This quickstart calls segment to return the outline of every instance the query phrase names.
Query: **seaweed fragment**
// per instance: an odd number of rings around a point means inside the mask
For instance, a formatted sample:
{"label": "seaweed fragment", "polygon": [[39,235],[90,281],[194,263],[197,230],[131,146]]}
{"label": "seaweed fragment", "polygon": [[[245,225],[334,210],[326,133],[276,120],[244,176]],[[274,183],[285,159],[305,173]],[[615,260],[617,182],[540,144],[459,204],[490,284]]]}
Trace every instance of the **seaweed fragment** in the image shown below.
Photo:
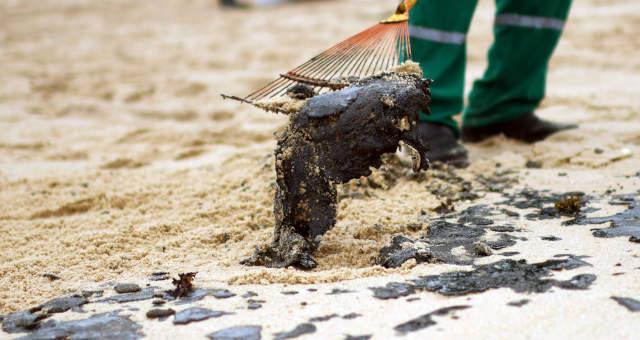
{"label": "seaweed fragment", "polygon": [[176,288],[168,292],[174,297],[178,298],[189,295],[194,289],[193,285],[193,281],[197,273],[195,272],[190,272],[186,273],[180,273],[178,279],[172,279],[172,283]]}
{"label": "seaweed fragment", "polygon": [[579,214],[582,204],[581,198],[572,194],[559,201],[554,203],[554,207],[558,210],[559,213],[564,214]]}

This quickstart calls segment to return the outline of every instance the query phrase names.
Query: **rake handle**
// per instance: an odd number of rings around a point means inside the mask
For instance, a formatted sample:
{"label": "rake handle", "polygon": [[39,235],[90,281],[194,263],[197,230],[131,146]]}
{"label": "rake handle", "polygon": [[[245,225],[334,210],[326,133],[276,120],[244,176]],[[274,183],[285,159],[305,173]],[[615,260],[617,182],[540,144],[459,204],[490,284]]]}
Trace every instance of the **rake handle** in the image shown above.
{"label": "rake handle", "polygon": [[404,21],[408,21],[409,17],[409,12],[419,0],[404,0],[397,6],[395,14],[380,22],[383,23],[395,23]]}

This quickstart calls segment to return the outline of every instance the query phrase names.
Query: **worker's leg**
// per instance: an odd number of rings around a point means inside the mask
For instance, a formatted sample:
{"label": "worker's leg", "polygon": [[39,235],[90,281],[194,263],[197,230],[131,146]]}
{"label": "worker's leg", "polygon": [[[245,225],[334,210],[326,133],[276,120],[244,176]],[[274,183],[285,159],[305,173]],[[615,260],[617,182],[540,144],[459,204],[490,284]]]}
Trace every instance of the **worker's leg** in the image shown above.
{"label": "worker's leg", "polygon": [[488,54],[489,64],[483,77],[475,82],[469,97],[469,103],[463,114],[463,127],[484,127],[511,121],[533,112],[545,95],[545,82],[549,59],[561,35],[569,10],[571,0],[536,1],[518,0],[496,0],[497,10],[494,26],[495,40]]}
{"label": "worker's leg", "polygon": [[431,78],[435,80],[431,86],[432,98],[430,106],[431,116],[421,113],[420,120],[445,125],[451,128],[457,138],[459,134],[459,129],[452,116],[461,112],[463,108],[464,84],[464,77],[466,58],[466,35],[478,0],[458,0],[454,1],[434,0],[424,0],[418,2],[410,13],[409,28],[411,39],[412,59],[420,64],[425,77]]}

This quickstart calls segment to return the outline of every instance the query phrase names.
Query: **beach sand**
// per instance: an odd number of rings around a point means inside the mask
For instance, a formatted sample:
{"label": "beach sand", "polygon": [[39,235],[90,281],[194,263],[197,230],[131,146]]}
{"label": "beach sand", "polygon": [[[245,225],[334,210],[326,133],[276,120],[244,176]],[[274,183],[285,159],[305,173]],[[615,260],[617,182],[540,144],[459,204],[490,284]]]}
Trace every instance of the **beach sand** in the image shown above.
{"label": "beach sand", "polygon": [[[364,315],[353,321],[342,319],[319,324],[316,336],[339,339],[346,334],[372,334],[381,340],[398,334],[391,327],[438,308],[455,305],[473,305],[453,318],[437,318],[438,324],[410,336],[466,336],[499,338],[556,336],[566,338],[630,338],[640,330],[638,317],[609,298],[616,295],[640,299],[640,245],[625,237],[594,238],[590,229],[607,225],[562,227],[563,219],[529,220],[523,216],[502,221],[522,230],[528,240],[507,248],[529,263],[544,261],[562,253],[587,256],[592,267],[554,274],[563,280],[584,272],[598,275],[589,291],[559,290],[543,294],[523,294],[533,301],[520,309],[504,305],[524,295],[505,288],[470,296],[447,297],[423,291],[420,301],[374,300],[368,287],[471,267],[408,263],[394,270],[376,266],[374,258],[395,232],[418,238],[438,215],[434,210],[447,200],[431,191],[448,183],[429,174],[415,175],[401,162],[385,166],[370,177],[341,187],[337,224],[325,237],[314,257],[320,266],[311,272],[241,266],[238,262],[272,239],[273,221],[275,131],[286,124],[288,117],[220,98],[220,93],[244,96],[319,52],[377,22],[391,11],[397,1],[312,1],[267,8],[222,11],[212,0],[102,1],[64,0],[0,1],[0,262],[0,315],[14,312],[78,290],[100,287],[109,282],[145,282],[152,271],[163,270],[173,274],[196,271],[196,285],[225,287],[239,294],[253,290],[270,303],[251,314],[244,312],[179,329],[144,318],[148,303],[130,304],[142,309],[131,317],[143,325],[148,338],[201,335],[238,324],[262,324],[263,335],[290,330],[311,317],[354,312]],[[607,204],[615,194],[638,193],[640,186],[640,30],[640,5],[634,0],[577,0],[549,68],[547,96],[537,112],[542,118],[580,124],[578,129],[562,132],[536,144],[525,144],[497,136],[479,144],[468,144],[472,166],[455,173],[480,189],[479,175],[490,177],[498,170],[513,169],[511,193],[527,188],[558,193],[580,191],[592,197],[588,206],[599,209],[588,216],[605,216],[624,211],[624,206]],[[493,1],[481,0],[468,37],[467,91],[486,66],[486,53],[492,41]],[[453,202],[456,212],[475,204],[494,205],[504,197],[485,189],[478,200]],[[239,296],[228,300],[204,300],[205,305],[230,311],[247,307]],[[349,288],[357,293],[326,296],[333,287]],[[503,258],[496,254],[478,260],[476,264],[492,263]],[[553,234],[563,239],[557,242],[541,241],[540,236]],[[281,290],[301,291],[284,299]],[[61,277],[57,281],[42,277],[46,272]],[[527,168],[526,162],[537,161],[541,168]],[[311,294],[307,288],[318,289],[323,294]]]}

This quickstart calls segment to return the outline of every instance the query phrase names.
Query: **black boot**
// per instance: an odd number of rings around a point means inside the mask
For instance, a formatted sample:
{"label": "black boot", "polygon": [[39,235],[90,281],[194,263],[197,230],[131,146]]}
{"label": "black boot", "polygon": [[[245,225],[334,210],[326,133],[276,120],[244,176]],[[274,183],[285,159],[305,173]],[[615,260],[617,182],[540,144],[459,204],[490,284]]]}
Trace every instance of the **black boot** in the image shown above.
{"label": "black boot", "polygon": [[544,139],[550,135],[560,131],[579,127],[575,124],[556,123],[540,119],[533,113],[527,113],[513,120],[479,127],[465,126],[462,127],[462,140],[466,142],[479,142],[496,135],[503,133],[507,137],[529,143],[533,143]]}
{"label": "black boot", "polygon": [[426,122],[419,122],[418,126],[423,143],[428,144],[430,149],[426,156],[430,162],[440,162],[447,163],[459,168],[463,168],[469,165],[467,150],[457,142],[454,133],[450,127],[441,124]]}
{"label": "black boot", "polygon": [[240,5],[234,0],[219,0],[219,3],[221,7],[227,7],[231,8],[236,7],[240,7]]}

